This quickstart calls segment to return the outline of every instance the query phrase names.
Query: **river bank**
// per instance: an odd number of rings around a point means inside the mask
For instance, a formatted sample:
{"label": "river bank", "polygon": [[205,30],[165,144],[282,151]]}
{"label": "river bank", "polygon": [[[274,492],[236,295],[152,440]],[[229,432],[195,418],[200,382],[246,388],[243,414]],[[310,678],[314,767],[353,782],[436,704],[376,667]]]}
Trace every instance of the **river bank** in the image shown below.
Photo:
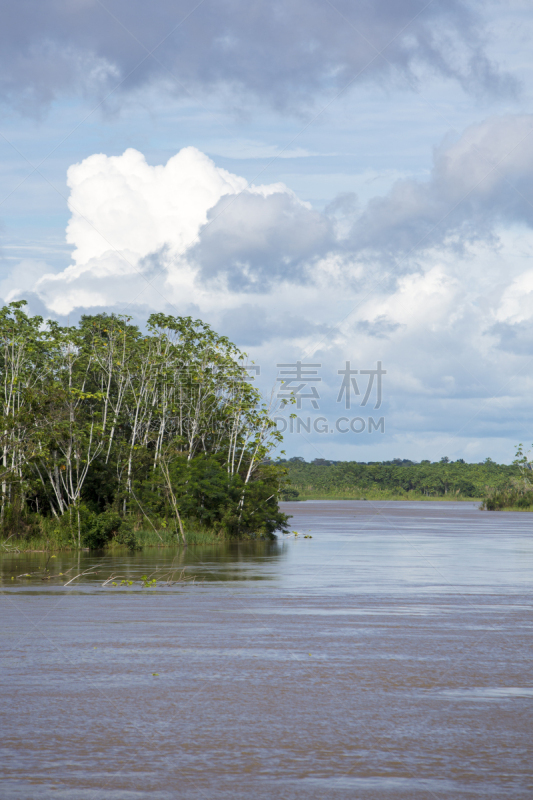
{"label": "river bank", "polygon": [[483,497],[468,497],[458,496],[453,494],[440,496],[430,495],[426,495],[414,492],[409,492],[401,494],[390,492],[381,492],[375,491],[367,492],[351,490],[336,492],[299,492],[298,498],[294,498],[294,501],[299,502],[311,500],[336,501],[377,501],[428,502],[483,502]]}
{"label": "river bank", "polygon": [[[135,532],[135,542],[130,546],[119,541],[114,541],[101,548],[89,548],[83,545],[78,547],[74,535],[71,542],[65,542],[64,539],[52,536],[43,536],[21,537],[9,536],[0,538],[0,553],[49,553],[89,552],[96,550],[104,550],[108,552],[120,552],[130,550],[141,550],[147,548],[172,548],[178,546],[185,546],[180,541],[176,531],[166,529],[154,530],[148,529]],[[186,546],[199,546],[212,545],[234,541],[272,540],[272,536],[261,535],[255,536],[230,537],[222,531],[197,527],[185,527]]]}

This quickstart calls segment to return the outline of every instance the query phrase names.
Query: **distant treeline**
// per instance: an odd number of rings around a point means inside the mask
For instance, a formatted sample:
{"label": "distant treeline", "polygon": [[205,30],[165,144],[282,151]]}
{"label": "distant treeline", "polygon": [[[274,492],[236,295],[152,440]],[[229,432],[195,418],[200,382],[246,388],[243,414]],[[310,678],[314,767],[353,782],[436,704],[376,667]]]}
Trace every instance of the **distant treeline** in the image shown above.
{"label": "distant treeline", "polygon": [[404,497],[483,498],[495,492],[501,492],[520,477],[520,467],[515,464],[509,465],[497,464],[489,458],[479,463],[467,463],[463,460],[451,461],[446,457],[437,462],[423,461],[419,463],[405,459],[396,459],[380,462],[330,461],[316,458],[311,464],[298,456],[281,462],[287,470],[290,483],[284,493],[285,499],[328,497],[362,498],[367,497]]}

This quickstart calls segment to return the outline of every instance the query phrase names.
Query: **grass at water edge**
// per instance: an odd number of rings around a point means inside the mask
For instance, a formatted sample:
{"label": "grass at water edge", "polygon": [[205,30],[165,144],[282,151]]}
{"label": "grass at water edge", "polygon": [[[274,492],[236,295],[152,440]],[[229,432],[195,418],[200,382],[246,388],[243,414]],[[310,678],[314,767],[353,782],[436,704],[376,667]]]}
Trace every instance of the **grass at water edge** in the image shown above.
{"label": "grass at water edge", "polygon": [[[16,552],[73,552],[78,550],[76,545],[58,541],[49,536],[38,536],[25,539],[11,537],[0,538],[0,554],[4,554]],[[150,529],[137,531],[136,536],[139,549],[150,548],[168,548],[182,545],[175,532],[167,529],[157,531]],[[197,546],[227,543],[231,541],[248,541],[253,537],[230,537],[216,531],[208,529],[196,528],[185,531],[188,546]],[[125,549],[125,545],[112,543],[105,548],[106,552],[111,552]],[[89,550],[84,546],[81,550]]]}

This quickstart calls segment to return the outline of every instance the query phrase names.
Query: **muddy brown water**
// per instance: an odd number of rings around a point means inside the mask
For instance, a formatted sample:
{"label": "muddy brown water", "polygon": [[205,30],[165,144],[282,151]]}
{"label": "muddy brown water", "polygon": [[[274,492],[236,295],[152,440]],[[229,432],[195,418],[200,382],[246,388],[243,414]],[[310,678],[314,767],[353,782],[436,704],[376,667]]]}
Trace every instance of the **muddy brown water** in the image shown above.
{"label": "muddy brown water", "polygon": [[[533,516],[528,513],[484,513],[471,503],[378,503],[344,502],[285,503],[298,536],[279,536],[277,542],[169,550],[152,549],[133,555],[60,554],[50,561],[46,554],[8,554],[1,556],[2,596],[1,797],[7,800],[66,798],[70,800],[190,799],[256,800],[478,798],[533,798],[533,697],[532,640]],[[158,584],[144,589],[139,580],[154,573]],[[112,575],[133,585],[102,585]],[[97,571],[63,586],[68,578],[90,569]]]}

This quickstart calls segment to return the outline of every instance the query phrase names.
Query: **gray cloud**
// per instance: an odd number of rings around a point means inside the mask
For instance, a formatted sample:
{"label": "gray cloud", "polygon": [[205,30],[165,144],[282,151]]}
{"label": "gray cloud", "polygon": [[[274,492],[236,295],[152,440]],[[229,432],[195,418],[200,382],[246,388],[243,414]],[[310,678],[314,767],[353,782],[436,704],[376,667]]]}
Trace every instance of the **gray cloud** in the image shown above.
{"label": "gray cloud", "polygon": [[[268,290],[273,282],[283,279],[302,284],[313,282],[316,261],[327,254],[338,255],[347,265],[345,279],[350,280],[349,264],[367,260],[387,268],[404,260],[407,269],[412,269],[418,255],[431,248],[452,248],[459,252],[475,241],[498,243],[498,227],[521,223],[533,228],[533,115],[509,115],[490,119],[468,128],[453,142],[448,141],[435,151],[434,164],[428,180],[403,179],[394,184],[388,194],[370,200],[361,211],[357,211],[357,200],[354,194],[339,195],[322,213],[308,209],[288,192],[278,192],[265,197],[251,191],[225,197],[208,213],[208,222],[201,231],[199,242],[187,255],[199,268],[202,281],[224,277],[230,290],[254,292]],[[386,335],[386,329],[374,329],[366,331],[371,335]]]}
{"label": "gray cloud", "polygon": [[206,0],[197,6],[190,0],[74,0],[26,0],[16,3],[3,0],[0,34],[0,96],[20,106],[34,107],[62,94],[82,91],[99,97],[121,80],[123,92],[161,80],[181,95],[183,88],[168,72],[191,91],[216,88],[223,84],[260,97],[281,108],[309,102],[319,91],[343,87],[355,78],[387,80],[428,70],[459,81],[468,90],[510,91],[511,79],[498,74],[483,53],[482,23],[469,0],[375,0],[335,0],[334,7],[322,0],[290,0],[249,3],[238,0]]}
{"label": "gray cloud", "polygon": [[480,124],[469,127],[455,143],[447,144],[436,151],[431,176],[426,182],[409,179],[398,181],[386,196],[372,199],[352,227],[349,243],[354,252],[370,251],[393,256],[401,256],[447,243],[459,248],[468,242],[495,239],[497,224],[523,223],[533,228],[533,115],[493,117]]}
{"label": "gray cloud", "polygon": [[[276,280],[286,279],[296,283],[312,283],[316,261],[329,253],[340,257],[348,264],[368,259],[385,267],[404,260],[407,269],[412,269],[417,256],[431,248],[452,248],[460,253],[469,244],[479,241],[498,243],[498,227],[521,223],[533,228],[533,115],[510,115],[492,118],[468,128],[453,142],[448,141],[435,151],[433,168],[428,180],[403,179],[394,184],[388,194],[370,200],[359,213],[355,195],[340,196],[321,213],[309,210],[287,191],[265,197],[251,192],[224,198],[209,213],[209,221],[200,234],[200,242],[187,254],[199,266],[202,280],[225,276],[230,289],[240,291],[264,291]],[[349,279],[349,268],[344,277]]]}
{"label": "gray cloud", "polygon": [[530,319],[525,321],[515,323],[499,322],[489,328],[487,333],[499,337],[499,346],[503,351],[517,355],[531,356],[533,353],[533,320]]}
{"label": "gray cloud", "polygon": [[324,213],[331,216],[339,215],[342,216],[349,216],[355,213],[359,204],[357,196],[354,192],[340,192],[324,209]]}
{"label": "gray cloud", "polygon": [[239,195],[223,197],[209,213],[208,222],[200,233],[200,242],[188,252],[189,259],[198,265],[202,279],[224,278],[232,291],[265,291],[275,282],[285,278],[294,283],[308,282],[311,264],[336,246],[333,223],[326,216],[307,208],[288,192],[277,192],[266,197],[246,190]]}
{"label": "gray cloud", "polygon": [[276,339],[286,342],[292,339],[310,336],[324,336],[330,329],[326,324],[315,322],[308,319],[297,313],[285,314],[278,314],[274,313],[263,305],[243,304],[241,306],[227,310],[215,320],[218,329],[233,341],[238,341],[240,345],[245,347],[262,345]]}
{"label": "gray cloud", "polygon": [[361,320],[355,325],[356,330],[373,337],[378,338],[388,338],[401,327],[400,323],[397,323],[391,320],[385,315],[380,315],[373,320]]}

